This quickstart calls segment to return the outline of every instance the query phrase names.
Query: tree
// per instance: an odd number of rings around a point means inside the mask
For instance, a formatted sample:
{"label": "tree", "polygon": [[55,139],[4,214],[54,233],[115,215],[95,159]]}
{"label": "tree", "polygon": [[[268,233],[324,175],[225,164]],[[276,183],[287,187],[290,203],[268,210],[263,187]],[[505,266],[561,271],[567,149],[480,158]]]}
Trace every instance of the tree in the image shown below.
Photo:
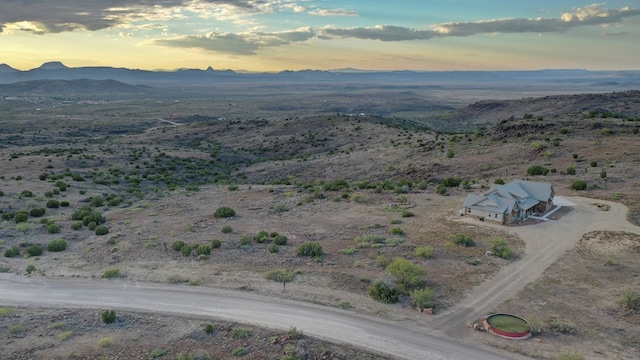
{"label": "tree", "polygon": [[283,293],[286,289],[286,283],[293,281],[295,276],[293,273],[286,270],[278,269],[268,271],[264,275],[264,279],[272,281],[282,283],[283,287]]}
{"label": "tree", "polygon": [[396,278],[396,286],[400,292],[405,293],[410,289],[415,287],[422,283],[422,277],[427,273],[423,268],[414,264],[408,260],[398,257],[392,263],[387,266],[386,270]]}
{"label": "tree", "polygon": [[417,289],[411,292],[410,295],[413,305],[418,308],[422,311],[424,309],[433,308],[434,306],[435,292],[430,288],[427,287],[422,289]]}

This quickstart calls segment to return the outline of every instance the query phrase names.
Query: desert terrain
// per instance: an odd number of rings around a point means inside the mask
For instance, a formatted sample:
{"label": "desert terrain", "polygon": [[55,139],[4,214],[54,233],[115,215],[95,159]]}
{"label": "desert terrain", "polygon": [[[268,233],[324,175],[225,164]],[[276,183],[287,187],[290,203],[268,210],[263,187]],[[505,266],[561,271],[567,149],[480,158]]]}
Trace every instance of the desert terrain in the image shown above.
{"label": "desert terrain", "polygon": [[[195,292],[215,289],[314,304],[408,325],[509,357],[611,359],[631,359],[639,357],[638,312],[619,303],[624,291],[638,291],[638,225],[640,221],[639,164],[640,95],[637,91],[536,97],[491,100],[441,94],[360,91],[348,96],[329,94],[229,96],[166,99],[61,99],[43,96],[0,100],[0,242],[2,279],[85,281],[123,285],[154,284]],[[212,358],[297,359],[363,359],[406,358],[399,351],[374,351],[306,332],[303,324],[277,329],[227,321],[205,315],[167,314],[118,307],[115,324],[103,324],[99,309],[28,307],[1,302],[0,334],[5,340],[2,351],[16,359],[49,358],[181,358],[199,350]],[[494,226],[461,219],[458,212],[467,194],[484,192],[497,180],[526,179],[552,183],[557,195],[575,200],[577,206],[547,223]],[[515,313],[528,319],[539,330],[531,340],[516,343],[471,330],[466,324],[494,311]],[[400,258],[425,271],[391,304],[374,300],[369,293],[375,284],[395,281],[387,266]],[[433,290],[433,316],[416,311],[410,290],[427,288]],[[486,255],[496,237],[505,240],[514,255],[509,260]],[[283,269],[293,275],[286,285],[265,279],[266,272]],[[303,244],[320,244],[322,256],[299,256]],[[494,282],[506,290],[500,297],[490,299],[482,288]],[[508,287],[508,275],[519,269],[531,270],[513,280],[520,286]],[[66,248],[58,253],[47,249],[53,240],[65,240]],[[473,247],[455,244],[459,234],[473,239]],[[546,175],[528,175],[531,166],[545,167]],[[588,185],[583,191],[570,188],[579,179]],[[220,208],[233,209],[233,216],[217,214]],[[29,254],[35,244],[44,250],[38,255]],[[610,216],[606,222],[597,222],[600,213]],[[251,335],[236,337],[240,327]],[[19,211],[27,211],[26,221],[20,220]],[[475,309],[458,316],[464,307]]]}

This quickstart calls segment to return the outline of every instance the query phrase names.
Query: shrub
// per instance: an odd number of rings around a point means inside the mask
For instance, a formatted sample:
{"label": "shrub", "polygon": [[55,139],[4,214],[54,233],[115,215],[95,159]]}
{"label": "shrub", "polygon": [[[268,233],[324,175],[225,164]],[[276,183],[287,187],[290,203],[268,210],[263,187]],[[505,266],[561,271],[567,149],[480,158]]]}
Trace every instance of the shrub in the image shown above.
{"label": "shrub", "polygon": [[400,292],[404,293],[417,286],[422,283],[422,278],[426,273],[425,269],[415,264],[406,259],[398,257],[391,263],[387,266],[386,270],[396,278],[396,287]]}
{"label": "shrub", "polygon": [[213,334],[214,330],[215,330],[212,324],[206,324],[204,327],[204,332],[209,335]]}
{"label": "shrub", "polygon": [[14,257],[16,257],[20,255],[20,250],[19,248],[14,246],[6,250],[5,249],[4,256],[9,258]]}
{"label": "shrub", "polygon": [[505,184],[505,182],[502,178],[498,178],[494,180],[494,184],[503,185]]}
{"label": "shrub", "polygon": [[29,215],[27,212],[21,211],[19,212],[18,212],[14,215],[14,219],[15,223],[19,223],[26,222],[28,221]]}
{"label": "shrub", "polygon": [[92,221],[87,224],[87,228],[92,231],[94,231],[97,227],[98,226],[97,223]]}
{"label": "shrub", "polygon": [[222,233],[228,234],[233,232],[233,230],[231,226],[229,225],[225,225],[224,227],[223,225],[221,232],[222,230]]}
{"label": "shrub", "polygon": [[271,244],[267,249],[269,253],[278,253],[279,251],[279,246],[275,244]]}
{"label": "shrub", "polygon": [[211,242],[211,248],[220,248],[222,243],[222,241],[218,239],[213,239]]}
{"label": "shrub", "polygon": [[150,355],[152,359],[160,358],[161,357],[167,354],[167,350],[161,349],[154,349],[151,353]]}
{"label": "shrub", "polygon": [[403,229],[399,228],[400,227],[397,227],[389,229],[389,233],[393,235],[404,235],[404,233]]}
{"label": "shrub", "polygon": [[376,264],[380,267],[386,268],[391,262],[391,260],[385,256],[383,255],[381,255],[376,258]]}
{"label": "shrub", "polygon": [[25,270],[27,274],[31,274],[36,269],[35,265],[31,264],[27,265],[27,266]]}
{"label": "shrub", "polygon": [[536,165],[532,166],[527,169],[527,174],[531,176],[540,175],[547,175],[548,171],[548,169],[540,165]]}
{"label": "shrub", "polygon": [[297,256],[313,257],[322,257],[323,253],[323,251],[322,247],[319,243],[315,242],[307,242],[302,244],[298,247],[297,252],[296,251]]}
{"label": "shrub", "polygon": [[571,165],[573,166],[569,166],[566,170],[567,175],[574,175],[576,174],[576,170],[575,166]]}
{"label": "shrub", "polygon": [[73,332],[71,331],[66,331],[58,335],[58,338],[63,341],[67,340],[73,336]]}
{"label": "shrub", "polygon": [[286,245],[288,240],[286,236],[284,235],[279,234],[274,237],[274,244],[282,246],[282,245]]}
{"label": "shrub", "polygon": [[287,334],[290,339],[297,340],[302,339],[304,336],[304,334],[302,330],[298,330],[296,327],[291,327],[287,333]]}
{"label": "shrub", "polygon": [[184,241],[180,240],[176,240],[178,241],[174,241],[172,245],[172,249],[176,251],[181,251],[182,247],[185,245]]}
{"label": "shrub", "polygon": [[240,357],[244,356],[248,354],[248,350],[247,349],[243,347],[240,347],[233,350],[232,355],[239,357]]}
{"label": "shrub", "polygon": [[416,215],[412,212],[407,210],[403,210],[403,211],[401,216],[405,218],[409,217],[413,217]]}
{"label": "shrub", "polygon": [[211,249],[211,247],[207,245],[198,245],[196,249],[196,253],[199,255],[210,255]]}
{"label": "shrub", "polygon": [[594,160],[593,159],[590,163],[591,168],[592,167],[596,167],[598,166],[598,162]]}
{"label": "shrub", "polygon": [[47,245],[47,250],[51,252],[58,252],[66,250],[67,246],[67,244],[66,240],[62,239],[51,240]]}
{"label": "shrub", "polygon": [[103,277],[106,278],[113,278],[120,277],[120,270],[117,268],[109,268],[111,269],[106,269],[103,274]]}
{"label": "shrub", "polygon": [[445,195],[447,193],[447,189],[446,185],[445,185],[441,183],[436,188],[436,193],[437,193],[441,195]]}
{"label": "shrub", "polygon": [[399,298],[398,292],[394,287],[390,286],[383,282],[377,282],[369,288],[369,293],[370,297],[377,301],[384,303],[390,304],[398,302]]}
{"label": "shrub", "polygon": [[101,316],[102,322],[106,324],[110,324],[115,322],[117,317],[115,310],[105,310],[101,312]]}
{"label": "shrub", "polygon": [[587,183],[583,180],[576,180],[571,184],[570,188],[573,190],[580,191],[586,190],[588,186],[587,187]]}
{"label": "shrub", "polygon": [[233,338],[238,339],[243,338],[247,338],[251,336],[251,332],[249,329],[245,328],[232,328],[229,334]]}
{"label": "shrub", "polygon": [[491,241],[491,248],[493,252],[495,255],[504,259],[510,259],[513,255],[511,250],[509,246],[508,245],[507,241],[501,238],[496,238]]}
{"label": "shrub", "polygon": [[109,229],[104,225],[100,225],[95,228],[95,235],[101,236],[109,233]]}
{"label": "shrub", "polygon": [[640,310],[640,293],[631,289],[624,289],[622,292],[619,300],[621,305],[625,308],[631,310]]}
{"label": "shrub", "polygon": [[433,257],[434,251],[434,250],[433,246],[427,245],[425,246],[417,247],[415,250],[415,255],[418,256],[425,258],[429,258]]}
{"label": "shrub", "polygon": [[602,169],[600,173],[600,177],[603,179],[605,179],[607,177],[607,173],[605,169]]}
{"label": "shrub", "polygon": [[348,247],[344,249],[340,250],[340,253],[344,255],[352,255],[356,253],[356,251],[355,247],[351,246]]}
{"label": "shrub", "polygon": [[55,234],[60,233],[61,229],[60,226],[54,223],[53,224],[49,224],[47,227],[47,232],[51,234]]}
{"label": "shrub", "polygon": [[74,230],[78,230],[82,229],[83,225],[83,223],[81,222],[75,222],[71,224],[71,229]]}
{"label": "shrub", "polygon": [[471,237],[460,233],[455,235],[454,240],[454,244],[466,247],[476,246],[474,241]]}
{"label": "shrub", "polygon": [[227,218],[234,217],[236,213],[235,212],[232,208],[228,207],[221,207],[217,209],[216,210],[213,215],[216,218]]}
{"label": "shrub", "polygon": [[33,193],[31,191],[27,190],[23,190],[20,195],[21,199],[23,197],[33,197]]}
{"label": "shrub", "polygon": [[247,236],[242,236],[239,241],[239,245],[242,246],[249,245],[251,242],[251,237]]}
{"label": "shrub", "polygon": [[572,335],[577,333],[577,329],[575,325],[570,322],[558,319],[556,319],[551,322],[550,327],[552,330],[565,334]]}
{"label": "shrub", "polygon": [[263,243],[268,241],[269,239],[269,235],[267,231],[260,231],[258,234],[254,235],[254,237],[253,238],[256,243]]}
{"label": "shrub", "polygon": [[433,290],[427,287],[422,289],[417,289],[411,292],[410,295],[413,305],[421,310],[424,309],[433,308],[434,304],[435,294]]}
{"label": "shrub", "polygon": [[54,199],[47,201],[46,206],[48,208],[58,208],[60,206],[60,202],[57,200],[52,200]]}
{"label": "shrub", "polygon": [[39,256],[43,253],[43,249],[40,245],[34,244],[36,245],[31,245],[26,248],[26,251],[29,256]]}
{"label": "shrub", "polygon": [[103,337],[98,341],[97,346],[101,348],[105,348],[111,346],[113,342],[113,341],[111,337]]}
{"label": "shrub", "polygon": [[180,250],[183,256],[190,256],[192,251],[192,247],[190,245],[186,244],[185,245],[184,244]]}
{"label": "shrub", "polygon": [[13,212],[6,212],[2,213],[2,220],[8,220],[6,221],[13,219],[15,215]]}
{"label": "shrub", "polygon": [[100,196],[94,196],[96,197],[91,197],[90,200],[91,206],[96,207],[101,207],[104,205],[105,201],[105,199]]}

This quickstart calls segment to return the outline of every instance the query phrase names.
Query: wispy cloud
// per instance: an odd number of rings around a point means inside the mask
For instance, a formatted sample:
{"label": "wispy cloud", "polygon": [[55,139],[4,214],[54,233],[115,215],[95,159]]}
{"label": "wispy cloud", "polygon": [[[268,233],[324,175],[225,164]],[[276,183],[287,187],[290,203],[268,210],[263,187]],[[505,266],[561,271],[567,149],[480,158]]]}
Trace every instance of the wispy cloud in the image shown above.
{"label": "wispy cloud", "polygon": [[381,25],[370,27],[359,27],[338,29],[334,28],[326,28],[321,31],[323,39],[333,37],[367,39],[383,41],[425,40],[438,37],[456,36],[461,37],[482,34],[507,33],[535,33],[562,32],[578,27],[598,25],[608,25],[620,23],[626,18],[640,16],[640,10],[627,7],[615,10],[605,9],[603,4],[592,4],[585,7],[576,8],[571,12],[562,13],[559,18],[537,18],[533,19],[519,18],[497,19],[469,22],[450,22],[432,25],[429,30],[419,30],[395,26]]}
{"label": "wispy cloud", "polygon": [[315,36],[315,32],[310,28],[306,27],[295,30],[269,33],[265,32],[229,33],[210,33],[198,36],[181,36],[172,38],[152,40],[152,44],[169,47],[188,48],[195,48],[210,51],[240,55],[253,55],[260,49],[285,45],[298,42],[303,42]]}
{"label": "wispy cloud", "polygon": [[319,16],[357,16],[359,15],[357,11],[350,10],[344,9],[315,9],[310,11],[309,10],[309,14]]}

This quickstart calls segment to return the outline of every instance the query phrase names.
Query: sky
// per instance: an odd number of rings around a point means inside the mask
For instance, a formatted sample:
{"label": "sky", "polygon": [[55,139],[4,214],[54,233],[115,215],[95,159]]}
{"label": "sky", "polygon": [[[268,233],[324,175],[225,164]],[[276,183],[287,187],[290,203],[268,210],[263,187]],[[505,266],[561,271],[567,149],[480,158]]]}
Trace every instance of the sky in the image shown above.
{"label": "sky", "polygon": [[556,69],[623,70],[640,69],[640,0],[611,0],[597,3],[577,0],[449,0],[389,1],[367,0],[342,1],[330,0],[0,0],[0,62],[22,70],[33,69],[48,61],[60,61],[70,67],[93,66],[109,66],[151,70],[187,68],[208,68],[258,72],[312,69],[322,70],[352,68],[368,70],[517,70]]}

